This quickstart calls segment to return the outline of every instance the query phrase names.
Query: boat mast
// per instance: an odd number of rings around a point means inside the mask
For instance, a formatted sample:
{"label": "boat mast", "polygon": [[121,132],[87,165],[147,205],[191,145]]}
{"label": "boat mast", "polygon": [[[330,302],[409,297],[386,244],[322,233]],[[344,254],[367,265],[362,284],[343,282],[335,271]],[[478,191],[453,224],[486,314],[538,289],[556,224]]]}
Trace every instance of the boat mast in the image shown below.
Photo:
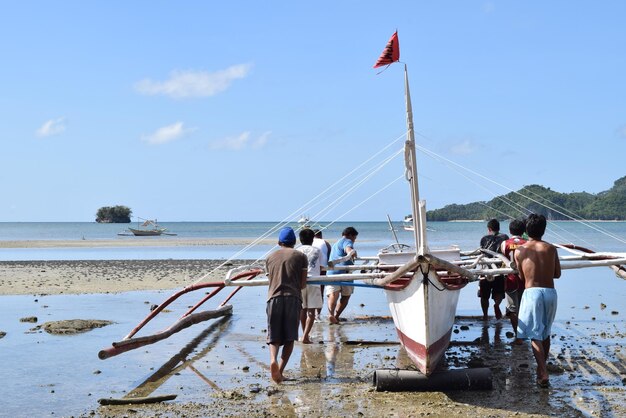
{"label": "boat mast", "polygon": [[407,137],[405,143],[405,155],[406,177],[409,182],[411,190],[411,199],[415,244],[418,255],[423,255],[428,252],[426,241],[426,229],[425,202],[419,200],[419,191],[415,142],[414,135],[413,118],[407,67],[405,63],[405,90],[407,121]]}

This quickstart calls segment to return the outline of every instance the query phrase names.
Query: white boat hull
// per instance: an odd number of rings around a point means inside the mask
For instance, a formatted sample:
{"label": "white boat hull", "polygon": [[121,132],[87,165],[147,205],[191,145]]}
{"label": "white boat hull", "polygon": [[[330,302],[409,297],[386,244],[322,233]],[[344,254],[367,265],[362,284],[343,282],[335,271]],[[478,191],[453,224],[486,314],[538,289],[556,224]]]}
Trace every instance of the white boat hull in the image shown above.
{"label": "white boat hull", "polygon": [[[391,285],[385,290],[391,314],[401,343],[406,350],[409,357],[423,374],[430,375],[436,368],[449,345],[452,328],[454,324],[460,289],[448,290],[440,280],[432,267],[428,274],[428,280],[425,280],[423,274],[419,270],[405,288],[395,289]],[[414,252],[379,254],[381,264],[396,264],[408,261],[415,256]],[[459,251],[457,247],[441,251],[432,251],[432,254],[444,259],[451,260],[459,257]],[[424,270],[429,271],[428,266],[424,266]]]}

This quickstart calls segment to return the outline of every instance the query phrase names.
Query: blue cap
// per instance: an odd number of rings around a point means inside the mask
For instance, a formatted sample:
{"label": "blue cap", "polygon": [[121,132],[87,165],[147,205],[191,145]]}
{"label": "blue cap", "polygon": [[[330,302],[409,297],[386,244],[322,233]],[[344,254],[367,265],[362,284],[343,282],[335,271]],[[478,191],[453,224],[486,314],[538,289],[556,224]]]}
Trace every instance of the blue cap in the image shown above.
{"label": "blue cap", "polygon": [[285,227],[280,231],[278,239],[279,243],[288,244],[292,244],[296,242],[296,238],[294,230],[290,227]]}

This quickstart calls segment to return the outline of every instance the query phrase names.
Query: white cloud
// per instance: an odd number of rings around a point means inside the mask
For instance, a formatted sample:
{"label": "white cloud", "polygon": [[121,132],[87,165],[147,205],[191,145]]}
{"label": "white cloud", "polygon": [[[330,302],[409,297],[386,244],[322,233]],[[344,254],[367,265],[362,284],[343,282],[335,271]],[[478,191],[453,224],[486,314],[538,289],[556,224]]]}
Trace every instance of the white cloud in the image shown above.
{"label": "white cloud", "polygon": [[40,137],[46,137],[59,134],[66,130],[65,122],[65,118],[59,118],[57,119],[52,119],[47,121],[36,131],[36,135]]}
{"label": "white cloud", "polygon": [[135,84],[135,89],[142,94],[151,95],[165,95],[174,98],[207,97],[215,95],[228,89],[234,80],[245,78],[251,70],[252,64],[242,64],[229,67],[223,70],[211,73],[204,71],[173,71],[170,75],[170,79],[163,81],[154,81],[150,79],[143,79]]}
{"label": "white cloud", "polygon": [[185,128],[183,122],[176,122],[174,124],[162,127],[158,129],[151,134],[142,136],[141,140],[150,144],[154,144],[155,145],[167,143],[181,138],[191,133],[197,129],[193,128]]}
{"label": "white cloud", "polygon": [[225,138],[221,140],[212,142],[209,147],[214,150],[230,150],[237,151],[247,149],[256,149],[261,148],[267,144],[271,131],[266,132],[255,139],[251,137],[251,132],[247,131],[237,136]]}
{"label": "white cloud", "polygon": [[626,125],[624,125],[619,128],[617,132],[618,136],[623,137],[621,138],[626,138]]}
{"label": "white cloud", "polygon": [[452,145],[450,148],[451,152],[458,155],[468,155],[474,153],[477,147],[468,138],[462,141]]}

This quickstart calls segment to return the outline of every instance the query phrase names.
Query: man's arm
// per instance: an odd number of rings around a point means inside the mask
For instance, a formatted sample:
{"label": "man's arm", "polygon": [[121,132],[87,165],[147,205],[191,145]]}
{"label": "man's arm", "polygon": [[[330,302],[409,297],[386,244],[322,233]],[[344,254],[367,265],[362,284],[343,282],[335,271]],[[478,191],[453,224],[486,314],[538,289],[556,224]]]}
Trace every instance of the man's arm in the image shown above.
{"label": "man's arm", "polygon": [[524,251],[523,247],[518,247],[514,253],[513,254],[517,271],[521,280],[525,282],[525,278],[524,274],[522,270],[522,255]]}
{"label": "man's arm", "polygon": [[555,263],[554,272],[554,278],[560,278],[561,274],[561,267],[559,258],[558,253],[558,249],[557,251],[556,247],[553,247]]}
{"label": "man's arm", "polygon": [[306,288],[307,284],[307,277],[308,273],[307,268],[305,268],[302,270],[301,283],[301,289],[302,289]]}

